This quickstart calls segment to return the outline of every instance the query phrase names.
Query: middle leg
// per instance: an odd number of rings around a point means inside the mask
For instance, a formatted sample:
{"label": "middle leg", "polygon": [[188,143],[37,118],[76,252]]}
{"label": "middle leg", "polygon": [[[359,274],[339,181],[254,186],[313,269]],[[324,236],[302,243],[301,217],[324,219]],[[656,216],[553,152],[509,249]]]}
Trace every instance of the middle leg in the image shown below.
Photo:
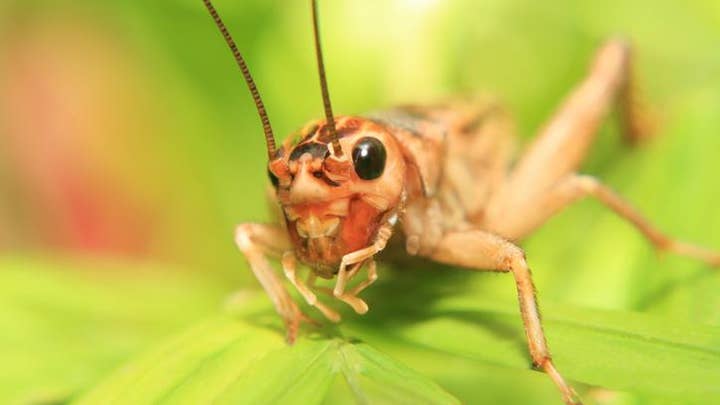
{"label": "middle leg", "polygon": [[546,340],[542,325],[534,287],[529,268],[522,250],[510,242],[496,235],[478,230],[452,232],[445,235],[430,256],[434,260],[475,270],[484,270],[510,272],[514,275],[520,310],[524,326],[530,354],[534,365],[547,373],[561,392],[564,402],[569,405],[576,405],[580,403],[573,389],[566,382],[554,365]]}

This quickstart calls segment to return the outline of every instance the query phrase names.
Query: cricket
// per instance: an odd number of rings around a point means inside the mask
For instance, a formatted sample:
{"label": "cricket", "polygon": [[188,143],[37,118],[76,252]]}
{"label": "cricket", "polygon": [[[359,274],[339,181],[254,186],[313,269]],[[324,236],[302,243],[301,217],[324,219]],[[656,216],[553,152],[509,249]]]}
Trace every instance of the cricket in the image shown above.
{"label": "cricket", "polygon": [[[546,373],[557,387],[565,404],[581,404],[579,397],[554,364],[544,333],[528,260],[518,243],[563,209],[583,198],[592,197],[637,229],[657,250],[687,256],[717,268],[720,264],[718,252],[678,240],[660,231],[626,200],[596,178],[578,173],[602,122],[611,109],[617,109],[623,138],[632,145],[652,136],[653,127],[637,103],[633,80],[631,47],[623,40],[609,39],[597,51],[584,79],[572,90],[521,155],[514,157],[512,123],[508,112],[491,99],[462,99],[424,106],[404,106],[357,116],[333,115],[322,55],[317,0],[310,0],[315,48],[325,118],[312,121],[281,144],[277,144],[261,97],[241,53],[210,0],[202,0],[232,52],[258,109],[267,146],[268,172],[283,221],[278,224],[243,223],[236,228],[235,241],[285,324],[289,344],[295,342],[302,322],[313,322],[293,299],[268,258],[279,258],[286,279],[308,303],[333,323],[342,320],[338,312],[318,297],[339,300],[361,315],[370,309],[359,294],[379,278],[374,257],[385,249],[393,233],[402,241],[406,254],[473,271],[508,272],[514,279],[532,366]],[[317,279],[335,280],[334,288],[316,286]],[[349,282],[357,278],[361,281],[350,288]],[[301,266],[310,270],[301,278]]]}

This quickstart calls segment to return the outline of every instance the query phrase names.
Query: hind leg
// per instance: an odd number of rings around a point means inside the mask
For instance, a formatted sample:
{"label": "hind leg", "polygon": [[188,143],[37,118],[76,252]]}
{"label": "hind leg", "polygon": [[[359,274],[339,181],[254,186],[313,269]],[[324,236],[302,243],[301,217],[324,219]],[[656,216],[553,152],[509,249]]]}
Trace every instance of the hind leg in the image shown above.
{"label": "hind leg", "polygon": [[630,49],[625,43],[615,40],[607,43],[599,50],[587,77],[569,96],[533,142],[512,170],[504,185],[492,196],[487,209],[487,219],[484,228],[498,230],[506,220],[515,221],[513,213],[525,211],[528,204],[533,204],[533,200],[543,193],[568,174],[576,171],[585,157],[603,119],[614,102],[618,104],[626,139],[633,142],[646,135],[649,130],[636,108],[631,80],[631,60]]}
{"label": "hind leg", "polygon": [[720,266],[720,253],[672,238],[659,230],[628,202],[608,187],[592,176],[572,174],[566,177],[540,197],[535,200],[533,205],[528,207],[527,211],[515,214],[522,220],[506,222],[510,224],[517,224],[512,228],[505,226],[502,230],[503,234],[512,239],[521,239],[543,224],[548,219],[576,201],[585,197],[593,197],[631,224],[659,251],[666,251],[700,260],[711,266]]}

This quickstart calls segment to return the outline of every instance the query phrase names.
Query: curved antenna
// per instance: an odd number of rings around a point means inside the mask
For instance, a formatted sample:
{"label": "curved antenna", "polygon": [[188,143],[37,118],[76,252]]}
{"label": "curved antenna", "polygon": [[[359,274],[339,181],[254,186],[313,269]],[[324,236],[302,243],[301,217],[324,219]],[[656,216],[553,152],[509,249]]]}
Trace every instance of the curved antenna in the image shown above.
{"label": "curved antenna", "polygon": [[329,127],[333,149],[334,153],[339,157],[343,157],[343,152],[338,137],[330,99],[326,77],[320,38],[318,18],[318,8],[316,0],[311,0],[315,46],[320,81],[324,107],[327,124]]}
{"label": "curved antenna", "polygon": [[261,120],[265,136],[269,159],[273,160],[276,150],[276,145],[271,125],[266,111],[258,90],[246,64],[233,39],[226,27],[210,0],[203,0],[205,5],[224,38],[227,44],[231,50],[236,61],[242,73],[253,98]]}

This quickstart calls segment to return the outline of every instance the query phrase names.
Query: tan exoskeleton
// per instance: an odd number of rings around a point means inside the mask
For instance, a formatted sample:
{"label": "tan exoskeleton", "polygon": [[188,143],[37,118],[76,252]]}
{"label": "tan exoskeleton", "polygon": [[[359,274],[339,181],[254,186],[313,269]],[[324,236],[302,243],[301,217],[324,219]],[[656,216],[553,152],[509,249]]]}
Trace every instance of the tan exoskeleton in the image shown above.
{"label": "tan exoskeleton", "polygon": [[[523,251],[516,244],[555,214],[582,197],[593,197],[635,226],[657,249],[693,257],[714,266],[720,265],[720,254],[676,240],[658,231],[627,202],[595,178],[577,173],[604,116],[614,102],[618,103],[626,139],[634,143],[646,135],[649,129],[643,124],[633,102],[629,48],[622,41],[609,41],[600,48],[585,80],[571,94],[516,163],[511,165],[513,138],[511,122],[500,106],[487,100],[457,102],[425,107],[404,107],[358,117],[333,117],[325,78],[318,29],[316,1],[311,0],[317,57],[326,118],[312,122],[277,148],[265,109],[244,61],[210,1],[203,0],[233,52],[258,108],[267,141],[270,177],[285,220],[283,225],[243,224],[236,228],[236,242],[285,323],[290,344],[295,340],[301,320],[308,320],[288,293],[267,260],[267,256],[281,257],[285,275],[306,301],[333,322],[340,321],[340,315],[317,298],[316,292],[325,292],[351,306],[359,314],[365,313],[369,306],[357,295],[377,279],[374,256],[384,249],[396,225],[401,228],[407,253],[473,270],[509,272],[513,275],[533,365],[545,371],[559,388],[566,403],[575,404],[580,401],[553,364],[542,327],[531,274]],[[337,279],[333,290],[315,287],[316,278]],[[366,266],[367,278],[352,288],[346,286]],[[297,273],[297,260],[311,268],[305,281]]]}

